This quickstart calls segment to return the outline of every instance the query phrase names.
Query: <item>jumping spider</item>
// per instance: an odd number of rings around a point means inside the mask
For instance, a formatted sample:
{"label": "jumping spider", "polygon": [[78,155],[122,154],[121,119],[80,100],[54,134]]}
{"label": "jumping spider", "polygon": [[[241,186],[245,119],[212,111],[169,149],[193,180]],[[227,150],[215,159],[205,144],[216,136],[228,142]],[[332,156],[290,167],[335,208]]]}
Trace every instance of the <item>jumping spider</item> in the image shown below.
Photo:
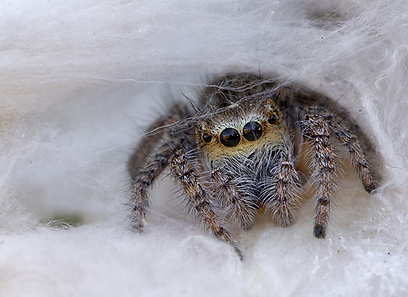
{"label": "jumping spider", "polygon": [[[228,74],[206,88],[199,97],[198,103],[192,111],[190,105],[175,104],[168,114],[152,124],[130,159],[129,170],[133,184],[132,215],[132,227],[139,232],[143,231],[145,212],[148,205],[147,190],[168,165],[172,175],[181,183],[191,207],[208,225],[216,237],[232,245],[242,259],[242,254],[227,229],[225,223],[235,219],[246,229],[250,228],[259,209],[263,208],[277,224],[288,227],[294,220],[294,213],[301,199],[301,186],[309,179],[315,190],[316,207],[315,212],[314,237],[324,238],[329,217],[331,198],[335,187],[337,174],[342,168],[334,148],[344,146],[367,192],[372,192],[377,186],[364,152],[373,152],[373,148],[368,139],[349,117],[347,112],[331,99],[296,84],[285,83],[275,79],[265,79],[254,74]],[[306,159],[307,168],[302,168],[299,159]],[[154,153],[148,154],[154,148]]]}

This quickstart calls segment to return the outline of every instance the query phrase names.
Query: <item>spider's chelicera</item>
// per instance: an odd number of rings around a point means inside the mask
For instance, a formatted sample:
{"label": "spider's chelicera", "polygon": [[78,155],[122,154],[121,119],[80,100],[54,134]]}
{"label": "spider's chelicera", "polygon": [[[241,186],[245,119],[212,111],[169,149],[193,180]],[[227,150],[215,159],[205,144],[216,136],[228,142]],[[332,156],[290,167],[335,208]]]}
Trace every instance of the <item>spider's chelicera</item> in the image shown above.
{"label": "spider's chelicera", "polygon": [[[325,237],[331,201],[337,174],[341,167],[335,149],[340,146],[344,146],[367,192],[371,192],[377,187],[367,160],[367,152],[374,152],[373,147],[366,136],[350,118],[345,110],[329,98],[295,84],[283,83],[274,79],[266,79],[250,74],[233,74],[225,76],[210,86],[200,95],[198,105],[193,112],[188,105],[176,104],[167,115],[153,123],[130,159],[129,170],[133,184],[132,213],[132,227],[139,232],[143,231],[145,213],[148,205],[147,190],[166,167],[170,167],[171,174],[181,183],[192,209],[205,221],[216,237],[232,245],[242,259],[242,254],[227,228],[226,222],[236,221],[246,229],[251,227],[260,208],[265,210],[278,225],[287,226],[293,222],[295,213],[301,199],[301,187],[310,178],[315,189],[316,207],[315,211],[314,234],[318,239]],[[299,159],[306,159],[307,166],[301,166]]]}

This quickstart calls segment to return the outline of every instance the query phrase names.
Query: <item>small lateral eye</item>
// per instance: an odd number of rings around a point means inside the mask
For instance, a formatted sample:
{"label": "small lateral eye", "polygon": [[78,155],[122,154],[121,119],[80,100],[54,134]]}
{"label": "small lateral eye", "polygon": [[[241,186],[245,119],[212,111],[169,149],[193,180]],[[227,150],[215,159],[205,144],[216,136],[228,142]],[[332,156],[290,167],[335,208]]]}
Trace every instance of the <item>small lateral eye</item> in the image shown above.
{"label": "small lateral eye", "polygon": [[246,140],[250,141],[254,141],[258,139],[262,136],[262,131],[263,133],[262,127],[258,122],[252,121],[245,124],[245,126],[243,128],[243,135]]}
{"label": "small lateral eye", "polygon": [[202,136],[203,141],[206,142],[210,142],[212,139],[212,135],[207,133],[204,133]]}
{"label": "small lateral eye", "polygon": [[227,128],[223,130],[220,135],[220,140],[223,145],[227,147],[233,147],[237,145],[240,141],[240,136],[237,130],[232,128]]}
{"label": "small lateral eye", "polygon": [[275,124],[277,121],[277,116],[275,114],[271,114],[268,118],[267,120],[269,124]]}

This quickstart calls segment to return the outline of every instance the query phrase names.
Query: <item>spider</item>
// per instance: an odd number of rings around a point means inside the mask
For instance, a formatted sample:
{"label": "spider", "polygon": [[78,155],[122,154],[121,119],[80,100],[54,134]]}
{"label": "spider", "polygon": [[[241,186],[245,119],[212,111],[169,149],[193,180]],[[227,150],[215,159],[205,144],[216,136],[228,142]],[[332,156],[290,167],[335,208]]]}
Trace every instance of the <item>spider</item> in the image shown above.
{"label": "spider", "polygon": [[[275,78],[267,79],[248,73],[227,74],[208,86],[198,97],[198,103],[193,106],[176,103],[165,116],[158,119],[151,125],[129,160],[128,168],[133,185],[131,222],[134,230],[143,232],[145,214],[148,203],[147,191],[165,168],[169,166],[171,174],[181,183],[191,208],[208,226],[217,238],[232,245],[242,260],[242,253],[227,226],[230,221],[238,222],[244,229],[250,229],[261,207],[278,225],[289,226],[293,222],[302,197],[301,187],[309,180],[314,188],[315,216],[313,233],[316,238],[325,238],[331,202],[339,171],[343,168],[335,148],[345,147],[352,164],[359,176],[366,191],[370,193],[377,188],[377,180],[374,176],[367,160],[367,153],[375,151],[367,137],[349,116],[345,109],[329,98],[295,83],[282,82]],[[147,152],[154,149],[154,153]]]}

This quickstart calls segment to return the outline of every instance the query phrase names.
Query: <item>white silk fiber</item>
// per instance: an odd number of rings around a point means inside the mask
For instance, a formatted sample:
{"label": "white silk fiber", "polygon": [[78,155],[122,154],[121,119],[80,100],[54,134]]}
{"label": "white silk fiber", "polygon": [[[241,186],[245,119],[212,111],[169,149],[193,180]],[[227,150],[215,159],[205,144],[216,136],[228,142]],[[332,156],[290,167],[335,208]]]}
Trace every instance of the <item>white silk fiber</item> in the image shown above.
{"label": "white silk fiber", "polygon": [[[328,0],[70,0],[20,0],[0,2],[0,296],[270,296],[408,296],[408,172],[408,135],[406,127],[408,112],[408,1]],[[144,234],[134,234],[127,229],[130,193],[126,162],[146,127],[175,101],[187,102],[211,77],[229,71],[248,71],[277,74],[327,94],[348,110],[375,143],[384,161],[380,169],[384,178],[378,193],[369,196],[350,170],[339,182],[326,239],[322,240],[312,237],[314,201],[305,202],[293,227],[281,228],[264,219],[258,220],[253,228],[236,236],[245,256],[241,262],[230,246],[215,239],[186,211],[173,180],[163,175],[150,193],[151,205]]]}

